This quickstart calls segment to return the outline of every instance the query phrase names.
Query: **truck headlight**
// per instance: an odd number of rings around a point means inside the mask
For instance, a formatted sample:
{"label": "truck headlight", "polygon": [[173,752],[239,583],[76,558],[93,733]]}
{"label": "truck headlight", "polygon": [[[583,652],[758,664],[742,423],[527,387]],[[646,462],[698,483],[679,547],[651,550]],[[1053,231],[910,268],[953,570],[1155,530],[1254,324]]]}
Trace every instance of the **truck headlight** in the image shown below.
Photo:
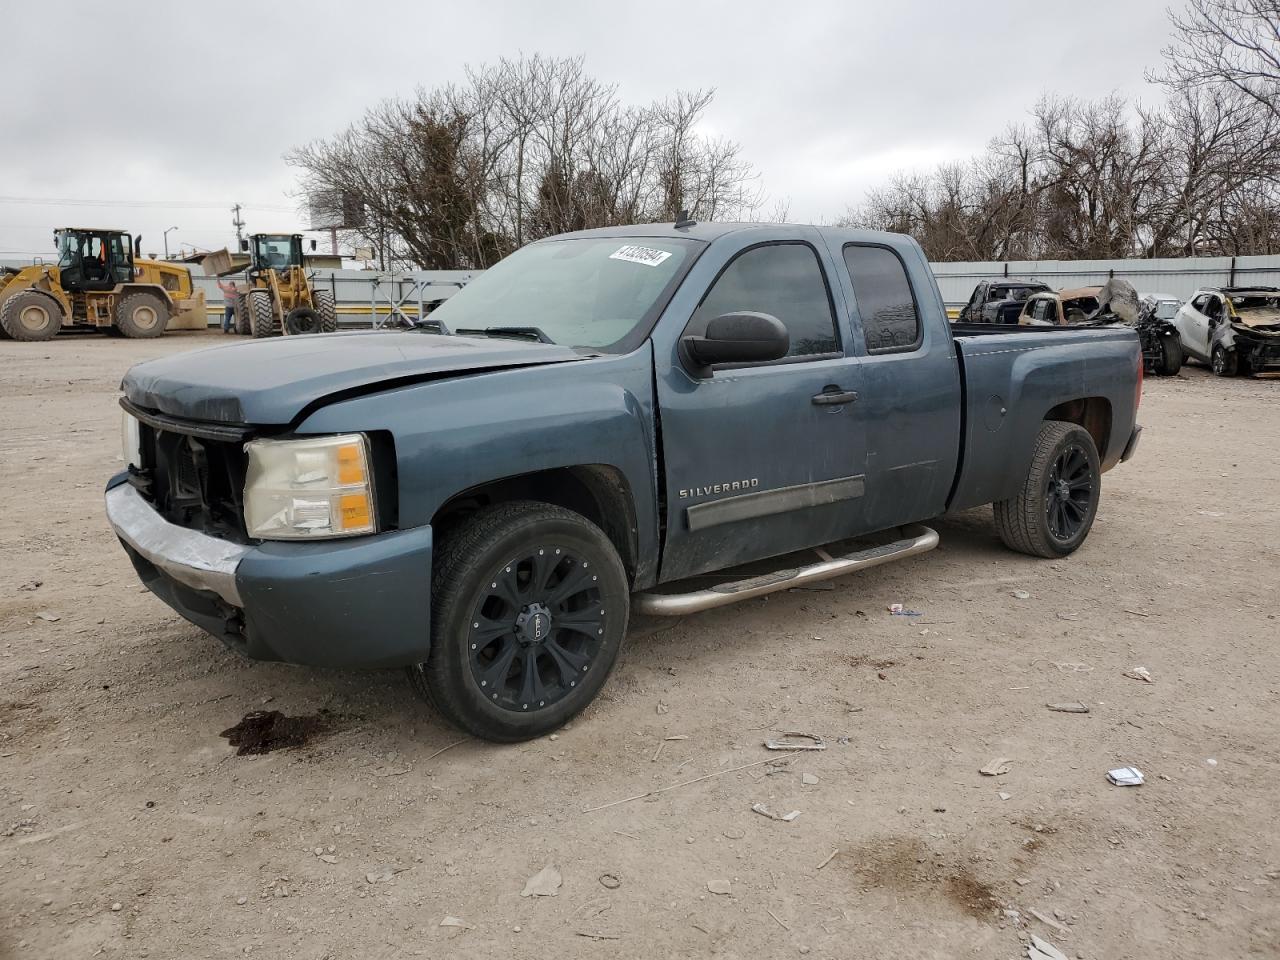
{"label": "truck headlight", "polygon": [[127,412],[122,410],[121,431],[121,457],[127,466],[141,467],[140,440],[140,428],[139,421]]}
{"label": "truck headlight", "polygon": [[249,536],[262,539],[323,539],[372,533],[377,529],[366,436],[359,434],[285,440],[258,440],[247,443],[248,464],[243,511]]}

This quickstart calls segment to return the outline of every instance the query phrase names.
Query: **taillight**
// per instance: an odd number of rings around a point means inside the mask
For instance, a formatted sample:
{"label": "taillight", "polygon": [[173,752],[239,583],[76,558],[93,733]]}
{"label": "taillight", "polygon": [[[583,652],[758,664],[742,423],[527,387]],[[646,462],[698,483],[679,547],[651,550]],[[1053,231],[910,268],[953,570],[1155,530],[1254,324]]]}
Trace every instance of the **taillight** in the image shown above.
{"label": "taillight", "polygon": [[1137,376],[1135,398],[1135,414],[1140,406],[1143,390],[1144,368],[1144,362],[1141,348],[1138,349],[1137,356]]}

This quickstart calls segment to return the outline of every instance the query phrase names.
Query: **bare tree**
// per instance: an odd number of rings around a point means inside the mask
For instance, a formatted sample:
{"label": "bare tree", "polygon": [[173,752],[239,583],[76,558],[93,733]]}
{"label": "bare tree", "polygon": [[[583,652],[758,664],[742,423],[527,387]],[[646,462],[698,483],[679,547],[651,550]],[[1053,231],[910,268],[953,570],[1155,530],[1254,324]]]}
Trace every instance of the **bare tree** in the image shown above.
{"label": "bare tree", "polygon": [[1280,0],[1192,0],[1183,14],[1171,13],[1170,17],[1176,32],[1176,41],[1164,50],[1165,69],[1152,77],[1176,88],[1225,85],[1250,99],[1261,109],[1280,120]]}
{"label": "bare tree", "polygon": [[466,82],[379,104],[346,131],[292,150],[285,158],[301,170],[304,191],[335,191],[366,209],[368,224],[355,235],[377,247],[381,260],[433,267],[485,267],[530,240],[565,231],[624,223],[671,220],[684,208],[703,219],[730,219],[759,211],[764,199],[755,172],[734,141],[703,137],[698,127],[713,98],[713,91],[680,92],[649,106],[623,106],[614,87],[588,75],[581,58],[558,59],[535,56],[467,69]]}

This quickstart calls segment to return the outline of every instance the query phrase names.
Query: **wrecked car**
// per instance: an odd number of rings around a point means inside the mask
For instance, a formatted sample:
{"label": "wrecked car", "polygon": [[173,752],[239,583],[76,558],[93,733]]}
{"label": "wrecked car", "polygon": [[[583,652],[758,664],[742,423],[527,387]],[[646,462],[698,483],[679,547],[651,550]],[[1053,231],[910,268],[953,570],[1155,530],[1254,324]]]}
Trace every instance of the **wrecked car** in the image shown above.
{"label": "wrecked car", "polygon": [[1017,323],[1023,304],[1032,294],[1050,290],[1049,286],[1039,281],[1004,278],[997,280],[984,280],[977,284],[968,301],[958,314],[957,322],[971,323],[1013,324]]}
{"label": "wrecked car", "polygon": [[1160,376],[1175,376],[1183,366],[1184,354],[1179,333],[1173,321],[1182,302],[1177,298],[1148,293],[1140,295],[1138,313],[1133,325],[1138,332],[1143,352],[1144,363],[1147,369]]}
{"label": "wrecked car", "polygon": [[122,380],[122,454],[127,466],[106,485],[107,517],[144,586],[181,615],[250,658],[335,667],[399,666],[442,716],[475,736],[497,741],[525,740],[558,728],[594,700],[618,657],[631,614],[686,615],[921,554],[939,543],[925,521],[946,511],[993,503],[996,532],[1009,548],[1033,556],[1062,559],[1082,546],[1096,517],[1104,473],[1132,456],[1140,435],[1141,353],[1133,330],[951,325],[923,250],[906,235],[792,225],[700,224],[686,221],[573,232],[532,243],[495,265],[438,308],[420,330],[349,332],[221,346],[139,363]]}
{"label": "wrecked car", "polygon": [[1177,312],[1174,319],[1186,355],[1210,365],[1216,375],[1224,377],[1253,374],[1280,367],[1280,287],[1209,287],[1198,291]]}
{"label": "wrecked car", "polygon": [[1092,317],[1099,309],[1099,294],[1103,288],[1095,286],[1037,293],[1027,299],[1016,319],[1018,325],[1045,326],[1058,326],[1082,323]]}

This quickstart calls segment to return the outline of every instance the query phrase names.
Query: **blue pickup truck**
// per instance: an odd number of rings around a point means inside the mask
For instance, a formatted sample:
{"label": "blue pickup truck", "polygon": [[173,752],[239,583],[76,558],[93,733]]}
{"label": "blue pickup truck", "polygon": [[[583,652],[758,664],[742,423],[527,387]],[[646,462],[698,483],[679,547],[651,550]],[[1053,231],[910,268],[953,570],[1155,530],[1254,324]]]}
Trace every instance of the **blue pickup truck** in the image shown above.
{"label": "blue pickup truck", "polygon": [[793,225],[698,224],[687,221],[570,233],[528,245],[485,273],[411,331],[342,333],[226,346],[140,363],[124,378],[122,435],[126,467],[106,487],[107,516],[144,584],[178,613],[251,658],[330,666],[404,666],[416,688],[449,720],[478,737],[514,742],[556,729],[595,698],[617,657],[631,613],[686,614],[927,551],[939,540],[922,522],[948,511],[993,503],[997,534],[1014,550],[1051,559],[1071,554],[1085,540],[1098,507],[1102,474],[1132,456],[1139,434],[1142,353],[1133,330],[951,325],[921,248],[907,236]]}

